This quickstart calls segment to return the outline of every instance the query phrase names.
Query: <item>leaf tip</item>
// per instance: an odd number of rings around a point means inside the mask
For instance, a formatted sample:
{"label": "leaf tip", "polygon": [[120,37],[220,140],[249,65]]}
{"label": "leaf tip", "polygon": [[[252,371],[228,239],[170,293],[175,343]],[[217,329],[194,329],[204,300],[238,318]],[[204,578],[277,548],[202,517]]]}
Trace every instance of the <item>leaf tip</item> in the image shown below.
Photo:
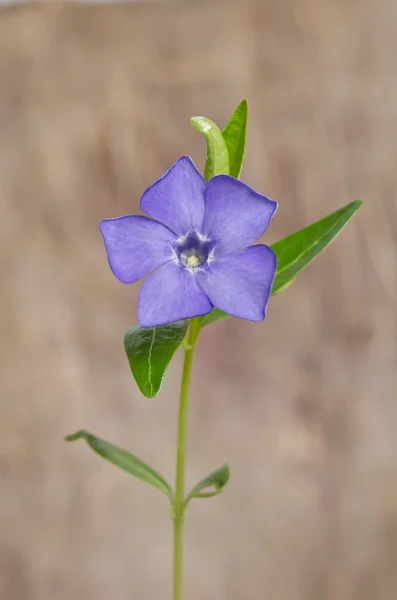
{"label": "leaf tip", "polygon": [[245,97],[240,103],[238,108],[243,108],[246,113],[248,109],[248,101]]}
{"label": "leaf tip", "polygon": [[86,438],[87,433],[83,430],[80,430],[73,434],[71,434],[69,435],[64,438],[65,441],[75,441],[82,438]]}
{"label": "leaf tip", "polygon": [[189,120],[191,124],[196,130],[199,125],[203,118],[204,117],[198,116],[193,116],[192,118],[191,116]]}
{"label": "leaf tip", "polygon": [[194,129],[196,129],[199,133],[203,133],[204,135],[210,131],[212,127],[216,127],[214,123],[209,119],[201,116],[195,116],[190,118],[190,122]]}
{"label": "leaf tip", "polygon": [[154,388],[152,387],[154,386],[145,384],[143,385],[138,384],[138,386],[142,394],[147,398],[151,399],[155,397],[160,391],[162,386],[162,381],[164,380],[161,380],[159,387]]}
{"label": "leaf tip", "polygon": [[230,478],[231,472],[229,464],[227,464],[227,463],[223,465],[220,470],[222,474],[222,482],[223,486],[228,482]]}

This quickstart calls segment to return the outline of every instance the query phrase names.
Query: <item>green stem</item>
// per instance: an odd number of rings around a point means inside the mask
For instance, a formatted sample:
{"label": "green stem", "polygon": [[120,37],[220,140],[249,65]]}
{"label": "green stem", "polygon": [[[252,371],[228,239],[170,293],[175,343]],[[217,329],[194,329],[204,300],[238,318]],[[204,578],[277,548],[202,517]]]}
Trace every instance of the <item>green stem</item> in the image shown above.
{"label": "green stem", "polygon": [[195,346],[197,342],[200,329],[200,318],[194,318],[191,322],[187,339],[185,346],[185,355],[181,385],[180,398],[178,428],[177,460],[176,467],[176,480],[174,513],[173,517],[174,521],[174,600],[182,600],[183,542],[183,532],[185,505],[184,501],[185,487],[185,459],[187,419],[190,380],[191,370]]}

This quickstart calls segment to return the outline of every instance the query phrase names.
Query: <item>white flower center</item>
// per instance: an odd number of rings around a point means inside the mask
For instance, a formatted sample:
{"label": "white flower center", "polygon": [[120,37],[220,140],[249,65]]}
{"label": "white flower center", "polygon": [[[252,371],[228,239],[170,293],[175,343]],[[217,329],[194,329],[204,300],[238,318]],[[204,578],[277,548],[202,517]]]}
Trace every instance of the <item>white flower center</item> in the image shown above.
{"label": "white flower center", "polygon": [[187,257],[186,258],[186,265],[190,268],[194,268],[200,265],[201,263],[200,257],[195,254],[192,254]]}

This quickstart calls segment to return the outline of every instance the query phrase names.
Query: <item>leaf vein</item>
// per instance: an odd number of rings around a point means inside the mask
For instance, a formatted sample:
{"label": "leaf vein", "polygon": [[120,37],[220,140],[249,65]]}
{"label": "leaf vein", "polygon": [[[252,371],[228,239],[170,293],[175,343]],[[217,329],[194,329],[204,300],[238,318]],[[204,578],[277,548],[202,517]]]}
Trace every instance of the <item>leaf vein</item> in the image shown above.
{"label": "leaf vein", "polygon": [[150,386],[150,393],[153,394],[152,370],[152,364],[151,362],[153,349],[155,341],[156,335],[156,327],[154,327],[153,330],[152,339],[149,350],[148,355],[148,382]]}

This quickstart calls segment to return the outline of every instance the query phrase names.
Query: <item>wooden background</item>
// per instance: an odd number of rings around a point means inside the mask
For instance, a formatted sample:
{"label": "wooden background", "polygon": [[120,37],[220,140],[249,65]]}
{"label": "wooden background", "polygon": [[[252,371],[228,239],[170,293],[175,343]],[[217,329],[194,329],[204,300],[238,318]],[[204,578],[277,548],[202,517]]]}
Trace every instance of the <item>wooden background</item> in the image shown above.
{"label": "wooden background", "polygon": [[358,198],[365,206],[332,247],[284,293],[272,301],[266,323],[255,325],[230,319],[204,331],[197,357],[190,417],[188,477],[189,484],[229,460],[233,479],[219,498],[192,503],[186,531],[186,599],[243,600],[394,600],[397,596],[397,317],[397,179],[397,3],[392,0],[289,0],[243,0],[98,7],[52,4],[3,9],[0,15],[0,596],[8,600],[150,600],[171,598],[171,527],[167,503],[161,495],[100,460],[81,444],[67,445],[62,438],[82,426],[137,453],[169,478],[173,478],[176,409],[181,356],[174,361],[160,396],[150,401],[141,397],[129,371],[122,344],[123,331],[135,322],[137,286],[123,286],[110,274],[98,228],[100,219],[136,211],[142,191],[181,155],[188,153],[203,167],[204,141],[189,125],[188,116],[203,114],[223,124],[243,96],[249,99],[250,123],[244,181],[279,201],[280,209],[265,239],[271,242]]}

